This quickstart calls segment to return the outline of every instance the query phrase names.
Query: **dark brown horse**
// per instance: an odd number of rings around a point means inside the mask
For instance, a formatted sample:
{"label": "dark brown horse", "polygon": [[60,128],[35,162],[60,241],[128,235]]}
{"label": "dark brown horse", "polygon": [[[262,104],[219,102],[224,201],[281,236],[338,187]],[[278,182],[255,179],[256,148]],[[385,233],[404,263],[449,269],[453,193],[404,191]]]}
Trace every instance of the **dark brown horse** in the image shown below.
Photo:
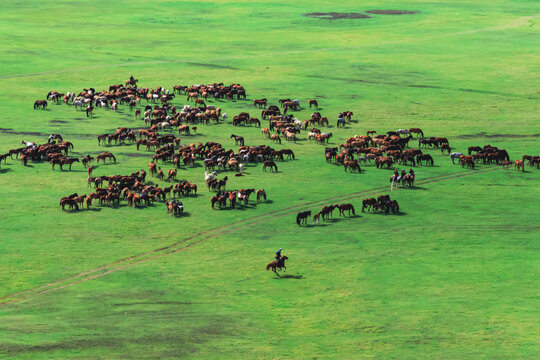
{"label": "dark brown horse", "polygon": [[340,214],[340,215],[344,215],[344,211],[348,211],[348,213],[349,217],[352,210],[352,214],[355,215],[355,211],[354,207],[351,203],[347,203],[345,204],[340,204],[337,206],[339,210]]}
{"label": "dark brown horse", "polygon": [[264,161],[262,170],[266,172],[266,168],[269,167],[270,167],[271,171],[273,171],[277,172],[278,170],[278,168],[275,162],[270,160],[266,161]]}
{"label": "dark brown horse", "polygon": [[315,106],[317,108],[318,108],[318,104],[317,100],[313,99],[312,99],[310,100],[309,101],[309,108],[312,108],[310,107]]}
{"label": "dark brown horse", "polygon": [[48,104],[46,100],[36,100],[34,104],[34,109],[39,109],[41,106],[43,110],[46,110]]}

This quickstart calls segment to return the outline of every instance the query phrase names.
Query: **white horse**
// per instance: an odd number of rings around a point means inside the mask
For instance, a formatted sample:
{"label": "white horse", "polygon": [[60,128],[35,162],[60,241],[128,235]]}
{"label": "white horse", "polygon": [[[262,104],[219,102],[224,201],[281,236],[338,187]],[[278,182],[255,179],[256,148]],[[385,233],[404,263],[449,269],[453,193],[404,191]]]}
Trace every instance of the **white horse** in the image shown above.
{"label": "white horse", "polygon": [[171,129],[171,125],[167,122],[162,122],[157,125],[161,130],[162,130],[166,129],[164,128]]}
{"label": "white horse", "polygon": [[213,180],[214,180],[217,175],[217,173],[218,172],[214,171],[211,173],[207,173],[209,172],[205,171],[205,181],[207,182]]}
{"label": "white horse", "polygon": [[81,110],[84,105],[82,101],[80,100],[76,100],[72,102],[74,103],[73,104],[75,108],[76,111],[78,107],[81,107]]}
{"label": "white horse", "polygon": [[455,164],[454,159],[458,158],[457,159],[459,160],[462,155],[463,157],[463,153],[454,152],[450,154],[450,158],[451,158],[453,164]]}
{"label": "white horse", "polygon": [[117,111],[118,107],[118,103],[114,102],[116,103],[114,103],[111,105],[111,109],[114,111]]}
{"label": "white horse", "polygon": [[227,113],[223,113],[222,116],[223,121],[227,121],[226,120],[228,116]]}
{"label": "white horse", "polygon": [[308,132],[308,140],[310,140],[316,137],[314,136],[319,134],[316,134],[318,133],[313,132]]}
{"label": "white horse", "polygon": [[242,173],[244,169],[244,165],[241,163],[239,164],[238,165],[238,172],[241,173]]}
{"label": "white horse", "polygon": [[409,129],[398,129],[397,132],[398,135],[409,135],[410,133]]}
{"label": "white horse", "polygon": [[35,143],[27,141],[22,140],[21,143],[22,144],[23,144],[28,148],[35,148],[37,145]]}
{"label": "white horse", "polygon": [[303,122],[296,118],[294,120],[294,125],[297,129],[301,129],[303,126]]}

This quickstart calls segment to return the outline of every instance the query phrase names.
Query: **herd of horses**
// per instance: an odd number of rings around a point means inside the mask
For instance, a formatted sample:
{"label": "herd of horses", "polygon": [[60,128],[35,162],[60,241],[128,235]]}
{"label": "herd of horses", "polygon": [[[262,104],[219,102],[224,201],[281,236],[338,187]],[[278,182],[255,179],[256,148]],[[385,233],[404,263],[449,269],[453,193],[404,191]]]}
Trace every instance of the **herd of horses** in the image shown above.
{"label": "herd of horses", "polygon": [[[133,129],[120,127],[114,133],[97,135],[98,145],[136,144],[138,150],[143,146],[146,150],[154,152],[148,166],[150,174],[162,181],[175,181],[180,167],[195,167],[200,160],[204,165],[205,171],[234,170],[237,176],[242,176],[244,167],[251,163],[262,163],[262,171],[278,171],[277,160],[296,159],[292,149],[278,150],[266,145],[246,146],[244,136],[230,134],[239,150],[226,149],[218,142],[181,144],[180,138],[170,133],[174,127],[180,135],[188,136],[197,130],[196,124],[218,123],[227,120],[227,114],[222,112],[221,108],[205,104],[210,97],[219,100],[246,99],[246,90],[242,85],[217,83],[187,86],[174,84],[172,93],[163,87],[147,88],[137,86],[138,80],[132,78],[123,84],[116,84],[100,92],[91,87],[78,93],[50,91],[45,100],[36,100],[33,108],[46,110],[49,102],[57,104],[61,101],[78,109],[85,109],[87,116],[92,116],[95,107],[117,111],[120,105],[127,105],[137,119],[143,117],[147,128]],[[513,164],[517,170],[525,171],[525,165],[540,167],[540,156],[526,156],[512,163],[506,150],[487,145],[483,147],[470,146],[467,154],[453,152],[446,137],[425,137],[422,128],[410,128],[378,134],[372,129],[365,135],[356,135],[335,147],[325,147],[325,161],[343,165],[345,172],[361,172],[360,164],[373,164],[378,168],[390,169],[396,164],[407,166],[427,165],[434,166],[434,159],[426,150],[439,148],[442,154],[448,153],[452,161],[473,168],[480,162],[484,164],[497,163],[507,168]],[[107,205],[118,206],[121,200],[127,200],[129,206],[149,205],[155,201],[164,201],[169,213],[179,215],[184,211],[182,202],[175,199],[167,200],[167,196],[186,196],[197,191],[197,186],[184,180],[163,188],[156,185],[144,185],[146,172],[142,170],[125,177],[120,175],[92,177],[93,161],[116,161],[116,157],[108,151],[80,158],[68,156],[74,145],[59,134],[51,134],[46,144],[37,144],[23,140],[24,147],[12,149],[8,153],[0,155],[0,160],[19,158],[22,163],[48,161],[55,168],[71,170],[73,163],[81,163],[87,168],[89,185],[95,186],[95,190],[89,196],[73,194],[60,200],[61,207],[76,210],[91,207],[94,200]],[[333,133],[321,131],[320,127],[329,126],[329,120],[317,111],[305,120],[296,119],[290,112],[301,110],[299,99],[281,98],[278,105],[270,105],[267,98],[253,100],[253,106],[261,109],[261,119],[269,122],[267,126],[261,127],[261,120],[244,111],[232,118],[232,126],[259,126],[264,138],[281,145],[281,140],[296,143],[302,131],[307,131],[307,139],[320,144],[330,144]],[[218,179],[213,176],[209,179],[205,177],[208,189],[218,193],[210,198],[212,206],[235,208],[237,202],[246,206],[252,193],[257,193],[257,201],[267,197],[264,190],[245,189],[225,191],[228,178]],[[362,208],[387,214],[400,212],[396,200],[383,196],[376,199],[364,199]],[[341,213],[356,214],[353,204],[337,204],[324,207],[313,216],[314,223],[330,218],[335,208]],[[339,113],[337,127],[344,127],[354,114],[348,110]],[[186,101],[194,104],[178,108],[171,103],[177,95],[187,95]],[[414,186],[414,174],[398,178],[402,185]],[[312,213],[302,211],[297,218],[297,224],[302,225]],[[309,108],[320,108],[317,99],[309,99]],[[418,138],[418,149],[410,148],[409,144],[414,137]],[[172,164],[166,175],[159,165]],[[142,99],[147,102],[143,112],[141,105]],[[108,182],[108,187],[103,187],[104,182]]]}
{"label": "herd of horses", "polygon": [[[375,212],[387,214],[398,214],[400,211],[398,203],[396,200],[391,200],[390,195],[380,195],[377,199],[373,198],[367,198],[362,201],[362,212],[365,212],[366,209]],[[313,224],[319,224],[321,219],[324,221],[331,219],[335,209],[339,210],[339,215],[344,216],[346,211],[348,216],[356,215],[354,206],[350,203],[345,203],[343,204],[339,204],[323,206],[322,209],[313,215]],[[310,210],[297,213],[296,222],[298,226],[307,225],[308,220],[312,214]]]}

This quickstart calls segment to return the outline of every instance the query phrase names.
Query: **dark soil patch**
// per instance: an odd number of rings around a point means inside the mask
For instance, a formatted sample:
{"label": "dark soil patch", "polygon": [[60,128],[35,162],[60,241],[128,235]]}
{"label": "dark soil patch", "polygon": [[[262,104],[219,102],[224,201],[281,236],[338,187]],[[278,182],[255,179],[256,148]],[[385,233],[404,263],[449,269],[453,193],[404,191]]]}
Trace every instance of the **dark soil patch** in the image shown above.
{"label": "dark soil patch", "polygon": [[153,155],[150,153],[122,153],[118,155],[122,155],[130,157],[149,157]]}
{"label": "dark soil patch", "polygon": [[365,14],[359,13],[349,13],[327,12],[323,13],[321,12],[315,12],[311,13],[307,13],[303,16],[314,18],[333,20],[344,19],[360,19],[371,18],[371,16]]}
{"label": "dark soil patch", "polygon": [[0,128],[0,133],[13,134],[18,135],[37,136],[48,136],[43,133],[37,132],[30,132],[20,131],[22,132],[13,131],[13,129],[9,128]]}
{"label": "dark soil patch", "polygon": [[463,139],[476,138],[480,137],[489,138],[536,138],[540,137],[540,134],[488,134],[485,132],[479,132],[481,133],[473,134],[467,134],[455,136],[452,138]]}
{"label": "dark soil patch", "polygon": [[418,11],[417,11],[397,10],[368,10],[370,11],[366,11],[366,13],[381,15],[395,15],[412,14],[416,14],[420,12]]}
{"label": "dark soil patch", "polygon": [[239,70],[238,68],[224,65],[213,64],[201,63],[190,62],[186,62],[186,64],[192,65],[194,66],[198,66],[211,68],[224,69],[235,70]]}

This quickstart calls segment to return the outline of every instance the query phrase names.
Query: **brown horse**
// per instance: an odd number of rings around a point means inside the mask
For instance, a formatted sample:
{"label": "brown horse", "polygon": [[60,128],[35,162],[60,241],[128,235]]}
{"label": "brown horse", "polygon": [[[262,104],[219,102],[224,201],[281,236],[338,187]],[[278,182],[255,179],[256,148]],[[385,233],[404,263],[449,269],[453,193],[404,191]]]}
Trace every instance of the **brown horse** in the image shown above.
{"label": "brown horse", "polygon": [[272,263],[267,264],[266,270],[272,269],[272,270],[278,277],[280,276],[277,272],[277,270],[281,270],[283,268],[285,273],[286,269],[285,262],[286,259],[287,261],[288,257],[284,255],[281,257],[281,261],[278,262],[277,260],[270,262]]}
{"label": "brown horse", "polygon": [[340,215],[344,215],[344,211],[349,211],[348,212],[349,217],[352,210],[353,215],[355,215],[355,211],[354,207],[351,203],[347,203],[345,204],[341,204],[337,205]]}
{"label": "brown horse", "polygon": [[391,157],[384,157],[380,156],[376,158],[375,159],[375,163],[377,168],[383,168],[384,164],[385,166],[386,164],[387,168],[391,168],[393,164],[393,161]]}
{"label": "brown horse", "polygon": [[256,193],[257,197],[257,202],[260,202],[262,198],[265,202],[267,198],[267,197],[266,193],[264,189],[258,189]]}
{"label": "brown horse", "polygon": [[318,104],[317,100],[313,99],[312,99],[310,100],[309,101],[309,108],[312,108],[310,107],[315,106],[317,108],[318,108]]}
{"label": "brown horse", "polygon": [[60,202],[60,206],[62,207],[62,211],[65,211],[65,206],[67,205],[71,209],[79,210],[79,207],[75,199],[76,198],[65,197],[63,198],[62,198]]}
{"label": "brown horse", "polygon": [[515,160],[515,169],[519,171],[520,167],[521,167],[523,173],[524,171],[524,162],[521,160]]}
{"label": "brown horse", "polygon": [[424,137],[424,135],[423,131],[419,128],[410,128],[409,131],[411,134],[417,134],[421,137]]}
{"label": "brown horse", "polygon": [[172,179],[176,179],[177,173],[177,169],[176,167],[172,170],[168,169],[168,176],[167,180],[170,180],[172,177]]}
{"label": "brown horse", "polygon": [[362,204],[362,210],[360,211],[365,212],[366,207],[369,211],[370,208],[373,208],[374,205],[377,204],[377,200],[374,198],[364,198]]}
{"label": "brown horse", "polygon": [[266,172],[266,168],[269,167],[270,167],[271,171],[273,171],[277,172],[278,170],[278,168],[274,161],[268,160],[269,161],[264,161],[262,169]]}
{"label": "brown horse", "polygon": [[353,172],[356,171],[361,172],[361,169],[357,161],[358,160],[350,160],[344,162],[344,166],[345,172],[349,169]]}
{"label": "brown horse", "polygon": [[102,152],[101,154],[96,156],[96,161],[98,164],[101,159],[105,164],[106,160],[106,159],[110,159],[110,160],[115,162],[116,164],[116,159],[114,155],[112,153],[108,152]]}
{"label": "brown horse", "polygon": [[253,105],[258,107],[260,108],[264,107],[265,109],[267,105],[267,99],[265,98],[261,99],[256,99],[253,101]]}
{"label": "brown horse", "polygon": [[47,106],[48,105],[47,100],[36,100],[34,104],[34,109],[39,109],[41,106],[43,110],[46,110]]}

